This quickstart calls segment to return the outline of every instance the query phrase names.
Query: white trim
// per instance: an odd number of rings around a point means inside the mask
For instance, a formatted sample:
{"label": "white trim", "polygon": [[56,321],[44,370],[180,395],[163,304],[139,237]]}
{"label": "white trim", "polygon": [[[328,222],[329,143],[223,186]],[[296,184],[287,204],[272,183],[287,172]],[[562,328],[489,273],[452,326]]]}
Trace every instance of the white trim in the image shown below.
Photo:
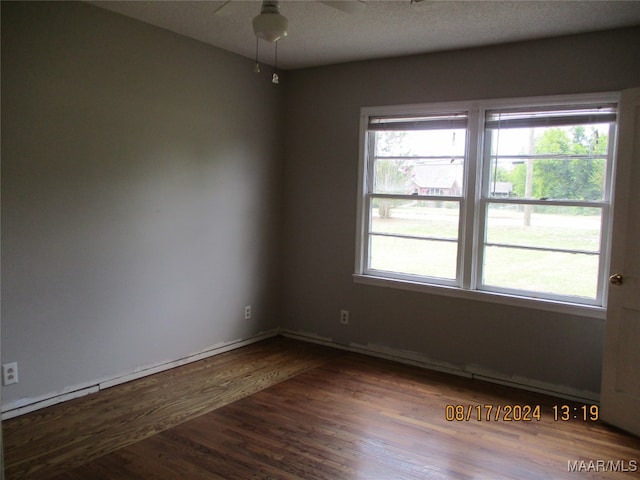
{"label": "white trim", "polygon": [[[491,157],[486,150],[490,148],[484,123],[486,110],[502,108],[575,107],[586,104],[619,103],[620,92],[511,98],[374,107],[363,107],[360,111],[360,132],[355,267],[354,280],[358,282],[480,300],[604,319],[606,312],[607,285],[606,280],[610,251],[608,239],[611,234],[611,182],[615,159],[612,154],[615,140],[616,125],[610,127],[604,200],[597,202],[569,200],[504,199],[487,197],[485,190],[489,182],[491,162],[485,160]],[[369,224],[370,209],[368,204],[373,197],[408,198],[402,195],[376,194],[371,191],[372,174],[366,171],[369,165],[367,126],[371,117],[425,115],[463,110],[468,116],[466,147],[465,152],[464,195],[460,200],[457,265],[455,279],[430,279],[426,277],[417,278],[401,272],[382,272],[369,268],[369,250],[372,233]],[[575,296],[515,290],[483,284],[481,276],[487,244],[484,239],[489,205],[497,203],[566,206],[593,206],[601,209],[600,249],[596,253],[599,257],[596,299],[583,299]],[[548,251],[557,252],[562,250],[548,248]]]}
{"label": "white trim", "polygon": [[[479,192],[477,188],[480,173],[477,162],[469,162],[471,156],[477,156],[481,154],[482,145],[477,135],[467,135],[467,144],[465,148],[464,171],[464,192],[461,204],[463,208],[460,213],[459,225],[460,243],[457,268],[460,282],[459,286],[463,289],[470,289],[475,288],[474,278],[476,269],[473,263],[474,242],[476,226],[476,208]],[[480,128],[482,120],[478,107],[469,109],[469,116],[468,131],[473,131]]]}
{"label": "white trim", "polygon": [[[356,205],[357,209],[356,232],[355,238],[356,240],[355,250],[356,254],[355,263],[355,271],[362,271],[366,263],[363,258],[367,253],[361,240],[366,236],[365,229],[369,229],[367,220],[365,223],[364,212],[369,210],[368,205],[365,205],[365,193],[364,182],[358,181]],[[368,155],[368,146],[366,145],[368,117],[361,113],[360,118],[359,147],[358,178],[363,179],[368,177],[367,172],[367,164],[366,159]]]}
{"label": "white trim", "polygon": [[101,390],[124,383],[180,366],[217,355],[242,347],[273,337],[278,335],[278,330],[274,329],[243,340],[241,339],[212,346],[201,351],[173,361],[152,366],[104,381],[99,384]]}
{"label": "white trim", "polygon": [[520,377],[511,378],[502,376],[498,374],[493,374],[489,376],[474,373],[472,376],[473,379],[533,392],[565,399],[577,402],[595,404],[599,404],[600,400],[600,394],[595,392],[580,390],[560,385],[537,381]]}
{"label": "white trim", "polygon": [[330,347],[337,349],[366,355],[439,372],[487,382],[547,395],[578,402],[599,403],[600,395],[596,392],[580,390],[565,386],[535,380],[522,377],[510,377],[497,372],[488,371],[472,366],[459,367],[445,363],[435,361],[420,353],[395,349],[378,345],[362,345],[354,343],[347,345],[335,343],[331,338],[323,337],[310,333],[281,329],[280,334],[285,337]]}
{"label": "white trim", "polygon": [[104,389],[164,371],[252,344],[278,335],[280,330],[274,329],[246,339],[241,339],[210,346],[198,352],[173,360],[150,365],[128,372],[92,382],[81,384],[66,388],[64,392],[54,392],[35,398],[20,399],[2,406],[2,420],[6,420],[69,400],[98,392]]}
{"label": "white trim", "polygon": [[348,345],[344,345],[336,343],[329,337],[323,337],[307,332],[298,332],[286,329],[282,329],[279,333],[285,337],[309,343],[317,344],[340,350],[351,352],[388,360],[404,364],[421,367],[426,369],[468,378],[472,377],[471,373],[466,372],[458,367],[442,362],[437,362],[427,359],[424,355],[413,352],[399,350],[385,347],[381,345],[363,345],[352,343]]}
{"label": "white trim", "polygon": [[110,387],[233,350],[279,335],[309,343],[317,344],[336,349],[362,354],[452,375],[489,382],[575,401],[599,403],[599,395],[595,392],[583,391],[560,385],[547,383],[521,377],[508,377],[496,372],[485,371],[471,366],[463,368],[443,362],[437,362],[420,353],[371,344],[365,345],[354,343],[347,345],[336,343],[329,337],[322,337],[312,333],[295,331],[286,329],[275,329],[244,340],[239,340],[213,346],[198,353],[169,362],[154,365],[90,385],[72,387],[72,391],[45,395],[35,399],[22,399],[3,406],[2,421],[6,420],[70,400],[95,393]]}
{"label": "white trim", "polygon": [[[33,403],[29,403],[20,407],[12,408],[10,403],[6,411],[2,411],[2,421],[3,421],[47,407],[98,392],[100,389],[98,385],[94,385],[89,387],[80,389],[67,393],[39,400]],[[19,403],[19,402],[14,402],[14,404]]]}
{"label": "white trim", "polygon": [[605,179],[605,200],[609,201],[606,211],[607,214],[602,216],[601,232],[606,231],[606,235],[602,235],[602,244],[600,248],[602,253],[600,260],[601,275],[598,281],[598,294],[601,295],[601,300],[603,305],[608,305],[609,269],[611,263],[612,253],[611,249],[613,233],[613,224],[615,197],[615,184],[618,160],[617,152],[619,125],[619,120],[614,125],[610,125],[609,134],[609,146],[608,156],[615,160],[611,162],[607,162],[607,169]]}
{"label": "white trim", "polygon": [[485,290],[467,290],[454,286],[448,286],[440,284],[435,285],[392,278],[374,276],[370,275],[353,274],[353,283],[426,293],[438,295],[507,305],[538,310],[548,311],[604,320],[606,316],[606,308],[582,304],[576,304],[539,298],[534,298],[489,291]]}
{"label": "white trim", "polygon": [[619,103],[621,92],[612,91],[597,93],[556,95],[527,97],[508,97],[478,100],[414,104],[404,104],[380,106],[367,106],[361,108],[361,114],[366,117],[397,114],[434,113],[445,111],[452,111],[456,108],[460,110],[470,110],[474,108],[493,109],[507,106],[514,107],[518,104],[525,104],[529,107],[544,106],[558,106],[563,105],[605,102],[612,102]]}

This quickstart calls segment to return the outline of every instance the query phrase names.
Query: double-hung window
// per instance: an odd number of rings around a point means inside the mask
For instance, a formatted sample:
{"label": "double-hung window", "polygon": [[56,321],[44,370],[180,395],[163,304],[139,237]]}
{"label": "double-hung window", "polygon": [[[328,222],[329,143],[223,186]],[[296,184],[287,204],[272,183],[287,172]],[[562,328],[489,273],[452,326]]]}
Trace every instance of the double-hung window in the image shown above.
{"label": "double-hung window", "polygon": [[466,138],[468,116],[466,112],[453,111],[410,117],[380,116],[369,117],[367,138],[368,166],[366,205],[367,233],[367,271],[383,272],[391,278],[437,278],[440,283],[453,285],[457,283],[463,197]]}
{"label": "double-hung window", "polygon": [[356,281],[417,289],[423,286],[436,293],[469,295],[496,301],[539,301],[549,305],[604,307],[606,303],[606,279],[609,245],[617,97],[611,94],[578,96],[363,109],[361,117],[361,166]]}

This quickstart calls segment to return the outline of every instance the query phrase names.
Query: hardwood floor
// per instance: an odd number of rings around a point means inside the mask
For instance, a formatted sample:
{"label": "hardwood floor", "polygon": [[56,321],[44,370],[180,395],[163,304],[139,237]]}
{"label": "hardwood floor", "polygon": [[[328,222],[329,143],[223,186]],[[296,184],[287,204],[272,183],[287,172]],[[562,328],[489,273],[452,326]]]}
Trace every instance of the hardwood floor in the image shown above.
{"label": "hardwood floor", "polygon": [[324,348],[276,338],[170,370],[111,388],[89,396],[76,399],[3,422],[6,479],[23,478],[49,478],[54,474],[84,463],[233,402],[323,363],[339,353]]}
{"label": "hardwood floor", "polygon": [[[578,420],[554,421],[551,406],[568,402],[551,397],[437,373],[369,357],[340,352],[279,337],[247,347],[4,422],[6,478],[107,479],[327,479],[569,479],[638,478],[640,474],[640,440],[601,423]],[[494,417],[498,405],[540,405],[540,420],[505,421],[503,412]],[[447,405],[464,405],[460,421],[444,418],[457,412]],[[486,418],[487,405],[493,407],[491,420]],[[483,419],[477,420],[477,406]]]}

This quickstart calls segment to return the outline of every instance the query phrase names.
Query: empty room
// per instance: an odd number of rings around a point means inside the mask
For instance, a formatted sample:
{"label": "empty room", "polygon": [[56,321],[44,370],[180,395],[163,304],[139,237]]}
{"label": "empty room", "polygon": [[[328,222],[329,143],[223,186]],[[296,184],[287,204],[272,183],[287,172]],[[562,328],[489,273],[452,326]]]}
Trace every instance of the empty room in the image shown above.
{"label": "empty room", "polygon": [[640,476],[640,62],[640,1],[242,1],[1,1],[1,310],[2,420],[0,468],[5,479],[362,479],[614,479]]}

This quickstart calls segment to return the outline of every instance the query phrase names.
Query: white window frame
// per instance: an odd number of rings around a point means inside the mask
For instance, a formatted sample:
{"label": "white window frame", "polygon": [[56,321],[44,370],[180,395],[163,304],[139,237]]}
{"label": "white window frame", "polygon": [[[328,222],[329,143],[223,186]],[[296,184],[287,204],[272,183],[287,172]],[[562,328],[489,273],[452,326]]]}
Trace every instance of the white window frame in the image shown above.
{"label": "white window frame", "polygon": [[[566,297],[547,295],[543,298],[523,295],[520,291],[504,288],[479,285],[479,273],[482,261],[487,204],[501,202],[552,205],[572,205],[579,202],[492,198],[488,199],[482,197],[482,186],[489,182],[490,162],[484,162],[484,120],[486,111],[507,108],[548,107],[600,103],[619,103],[620,95],[617,91],[608,93],[517,98],[376,107],[363,107],[360,114],[360,150],[359,157],[355,272],[353,278],[356,283],[395,288],[559,312],[604,319],[606,314],[608,268],[610,256],[610,240],[612,229],[612,215],[614,195],[615,155],[617,139],[617,123],[611,130],[614,134],[609,137],[609,158],[607,162],[607,180],[604,191],[604,199],[597,204],[602,210],[600,259],[597,298],[590,304],[567,301]],[[402,115],[431,115],[459,111],[468,112],[467,142],[462,197],[460,201],[460,217],[457,279],[453,281],[443,280],[435,283],[424,277],[367,270],[367,265],[370,213],[369,195],[373,193],[372,176],[368,173],[369,161],[369,149],[367,131],[370,117]],[[447,196],[438,198],[447,201]]]}

